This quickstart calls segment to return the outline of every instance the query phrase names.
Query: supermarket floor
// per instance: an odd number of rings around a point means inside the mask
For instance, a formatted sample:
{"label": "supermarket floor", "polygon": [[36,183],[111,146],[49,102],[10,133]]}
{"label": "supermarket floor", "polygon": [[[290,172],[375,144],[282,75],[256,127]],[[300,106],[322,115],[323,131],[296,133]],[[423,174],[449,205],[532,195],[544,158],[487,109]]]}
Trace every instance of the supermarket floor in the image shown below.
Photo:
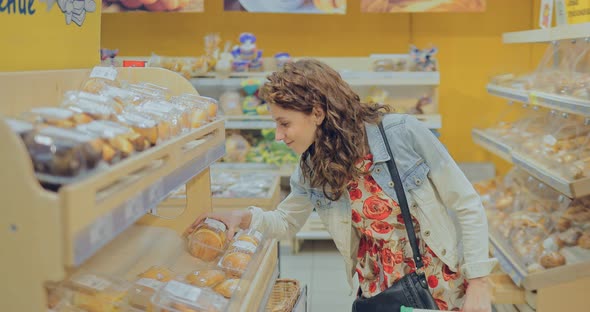
{"label": "supermarket floor", "polygon": [[299,253],[293,255],[291,246],[284,242],[281,242],[280,249],[280,264],[281,278],[291,278],[299,280],[302,287],[306,284],[308,289],[307,294],[308,312],[314,312],[351,311],[351,305],[355,296],[349,296],[350,291],[346,278],[344,263],[332,240],[329,241],[306,241],[301,245],[301,249]]}

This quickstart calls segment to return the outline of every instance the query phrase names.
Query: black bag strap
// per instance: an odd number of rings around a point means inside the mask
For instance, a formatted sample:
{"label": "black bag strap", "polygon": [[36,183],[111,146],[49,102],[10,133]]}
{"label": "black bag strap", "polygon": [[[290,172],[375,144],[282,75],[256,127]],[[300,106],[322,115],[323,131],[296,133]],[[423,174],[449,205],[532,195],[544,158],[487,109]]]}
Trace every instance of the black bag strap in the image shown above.
{"label": "black bag strap", "polygon": [[387,164],[391,177],[394,183],[394,187],[399,203],[406,229],[409,242],[412,248],[413,256],[417,269],[423,268],[423,262],[417,245],[417,241],[406,196],[399,173],[396,166],[382,123],[380,122],[378,126],[385,143],[385,146],[390,157],[390,159]]}

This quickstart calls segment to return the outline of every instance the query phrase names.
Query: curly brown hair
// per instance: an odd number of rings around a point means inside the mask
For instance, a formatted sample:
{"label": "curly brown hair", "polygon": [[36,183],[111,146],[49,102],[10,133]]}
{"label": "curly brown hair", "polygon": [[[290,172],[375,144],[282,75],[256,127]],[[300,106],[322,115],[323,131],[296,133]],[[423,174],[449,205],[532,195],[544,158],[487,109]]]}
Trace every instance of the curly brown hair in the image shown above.
{"label": "curly brown hair", "polygon": [[351,179],[355,180],[368,173],[355,167],[355,162],[363,158],[368,151],[365,127],[365,123],[378,124],[384,114],[390,112],[390,107],[374,103],[366,104],[361,102],[359,97],[341,77],[339,73],[326,64],[314,59],[304,59],[295,62],[286,64],[282,70],[272,73],[260,91],[259,95],[270,104],[277,105],[282,108],[302,112],[308,115],[312,114],[314,107],[321,109],[325,114],[325,118],[316,130],[314,142],[301,156],[300,165],[304,180],[309,180],[311,187],[322,188],[324,195],[331,200],[338,200],[346,189],[347,184]]}

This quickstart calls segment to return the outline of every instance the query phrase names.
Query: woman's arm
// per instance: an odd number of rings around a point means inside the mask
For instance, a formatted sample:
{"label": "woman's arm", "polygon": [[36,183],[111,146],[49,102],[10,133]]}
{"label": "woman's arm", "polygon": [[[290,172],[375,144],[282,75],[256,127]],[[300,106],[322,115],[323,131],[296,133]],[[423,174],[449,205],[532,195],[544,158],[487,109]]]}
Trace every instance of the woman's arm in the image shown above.
{"label": "woman's arm", "polygon": [[279,238],[288,238],[294,236],[306,222],[313,209],[309,196],[301,181],[299,165],[295,171],[290,180],[291,192],[286,199],[279,204],[276,210],[270,211],[264,211],[260,208],[256,207],[248,207],[251,214],[251,218],[250,227],[263,231],[266,235]]}
{"label": "woman's arm", "polygon": [[438,139],[420,122],[414,116],[407,116],[405,126],[408,141],[413,143],[414,148],[424,159],[430,168],[429,176],[446,208],[454,210],[461,228],[463,248],[464,263],[461,267],[462,274],[468,279],[474,279],[489,275],[497,260],[488,258],[488,229],[486,215],[479,196],[458,166]]}

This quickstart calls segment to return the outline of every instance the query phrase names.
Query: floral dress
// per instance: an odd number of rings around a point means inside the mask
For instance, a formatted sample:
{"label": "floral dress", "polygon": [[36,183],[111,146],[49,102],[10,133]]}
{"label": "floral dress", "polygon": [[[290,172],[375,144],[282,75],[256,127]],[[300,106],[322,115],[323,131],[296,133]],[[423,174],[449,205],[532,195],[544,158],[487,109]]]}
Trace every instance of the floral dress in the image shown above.
{"label": "floral dress", "polygon": [[[371,175],[367,175],[356,181],[351,181],[348,185],[348,190],[351,200],[353,225],[358,231],[360,238],[358,253],[358,263],[356,268],[363,297],[369,298],[386,289],[406,274],[413,272],[416,268],[400,208],[399,204],[383,192]],[[417,220],[412,216],[419,248],[421,250],[424,268],[430,290],[440,310],[458,310],[462,307],[467,286],[467,281],[458,273],[454,272],[437,257],[421,238],[420,226]],[[356,165],[369,169],[372,164],[372,155],[368,155]]]}

